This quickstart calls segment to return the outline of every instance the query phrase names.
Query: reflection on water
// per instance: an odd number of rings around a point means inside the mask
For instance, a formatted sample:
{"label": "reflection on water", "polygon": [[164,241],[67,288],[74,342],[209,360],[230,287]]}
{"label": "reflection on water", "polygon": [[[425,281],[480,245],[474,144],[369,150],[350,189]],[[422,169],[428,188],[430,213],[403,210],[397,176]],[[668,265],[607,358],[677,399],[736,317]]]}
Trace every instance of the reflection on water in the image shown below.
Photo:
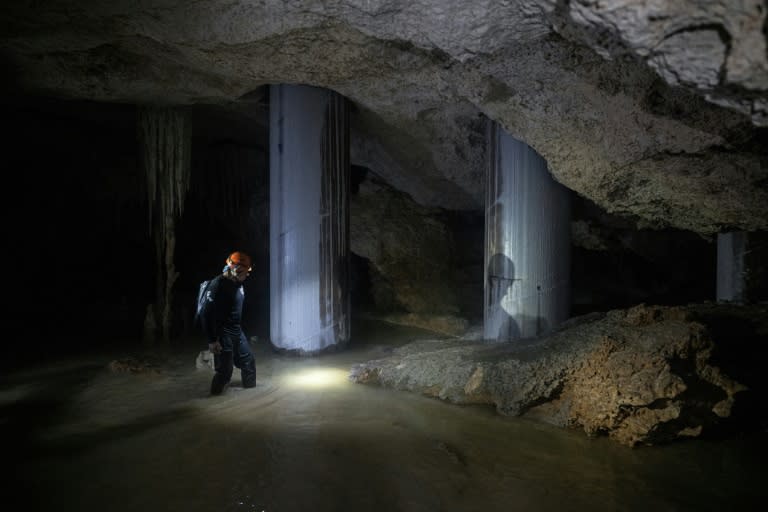
{"label": "reflection on water", "polygon": [[357,331],[354,346],[343,353],[304,359],[274,355],[264,347],[257,349],[257,388],[242,390],[236,374],[231,388],[222,397],[206,397],[211,372],[193,369],[197,346],[190,344],[164,360],[162,375],[114,375],[104,370],[108,357],[66,362],[5,376],[0,384],[0,429],[16,473],[5,489],[32,510],[129,511],[354,511],[678,510],[748,510],[764,503],[766,435],[722,443],[695,441],[659,448],[627,449],[612,442],[517,419],[500,417],[488,408],[459,407],[416,395],[349,383],[346,378],[353,363],[385,356],[391,348],[425,332],[384,325]]}

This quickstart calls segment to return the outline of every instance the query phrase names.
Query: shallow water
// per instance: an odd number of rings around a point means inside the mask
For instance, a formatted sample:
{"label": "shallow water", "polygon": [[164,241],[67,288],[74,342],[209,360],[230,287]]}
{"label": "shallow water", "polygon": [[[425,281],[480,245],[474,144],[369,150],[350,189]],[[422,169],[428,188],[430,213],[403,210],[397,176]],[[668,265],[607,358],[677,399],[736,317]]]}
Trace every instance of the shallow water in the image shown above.
{"label": "shallow water", "polygon": [[417,395],[349,383],[347,377],[351,364],[385,356],[392,347],[430,333],[369,322],[357,330],[352,348],[342,353],[313,358],[279,357],[261,345],[256,349],[258,387],[242,390],[237,374],[223,397],[206,396],[212,372],[193,368],[198,345],[185,343],[172,354],[155,354],[163,360],[160,375],[115,375],[104,369],[115,353],[71,359],[6,375],[0,381],[0,428],[14,475],[4,481],[5,494],[31,510],[130,511],[334,511],[357,510],[387,511],[646,510],[756,510],[765,503],[767,435],[724,442],[691,441],[664,447],[629,449],[605,439],[589,439],[580,432],[563,430],[519,419],[501,417],[487,407],[460,407]]}

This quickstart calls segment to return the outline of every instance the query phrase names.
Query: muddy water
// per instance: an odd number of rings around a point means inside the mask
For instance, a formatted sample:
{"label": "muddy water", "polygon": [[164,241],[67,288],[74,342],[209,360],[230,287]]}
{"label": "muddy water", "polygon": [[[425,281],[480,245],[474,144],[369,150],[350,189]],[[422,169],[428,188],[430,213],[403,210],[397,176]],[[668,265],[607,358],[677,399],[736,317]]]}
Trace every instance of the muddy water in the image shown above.
{"label": "muddy water", "polygon": [[190,343],[177,348],[173,354],[154,354],[163,362],[158,375],[115,375],[104,369],[115,353],[72,359],[6,375],[0,381],[0,431],[3,435],[6,467],[14,474],[3,481],[5,500],[19,500],[27,510],[132,511],[373,511],[752,510],[763,504],[767,483],[765,465],[768,443],[766,434],[728,442],[694,441],[661,448],[628,449],[611,442],[518,419],[500,417],[487,408],[460,407],[415,395],[348,383],[347,376],[352,363],[384,356],[394,346],[429,333],[369,323],[356,331],[355,345],[344,353],[309,359],[276,356],[261,345],[256,349],[258,380],[256,389],[240,389],[237,375],[224,397],[207,397],[210,372],[193,368],[198,345]]}

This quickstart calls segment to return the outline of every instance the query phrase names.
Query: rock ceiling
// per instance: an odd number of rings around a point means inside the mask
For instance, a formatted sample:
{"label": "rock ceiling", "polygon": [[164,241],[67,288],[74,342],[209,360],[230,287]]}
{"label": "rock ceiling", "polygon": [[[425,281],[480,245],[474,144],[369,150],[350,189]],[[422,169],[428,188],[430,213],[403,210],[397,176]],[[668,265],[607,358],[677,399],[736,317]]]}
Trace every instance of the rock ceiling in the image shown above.
{"label": "rock ceiling", "polygon": [[611,212],[636,217],[647,227],[671,226],[707,234],[729,229],[768,230],[768,169],[765,146],[768,121],[768,53],[766,49],[766,3],[762,0],[329,0],[277,1],[261,0],[53,0],[3,3],[0,7],[0,55],[9,81],[5,88],[60,97],[142,104],[212,103],[254,109],[253,92],[268,83],[302,83],[332,88],[354,101],[353,163],[367,166],[424,205],[456,209],[482,209],[485,165],[484,120],[491,117],[545,156],[556,179]]}

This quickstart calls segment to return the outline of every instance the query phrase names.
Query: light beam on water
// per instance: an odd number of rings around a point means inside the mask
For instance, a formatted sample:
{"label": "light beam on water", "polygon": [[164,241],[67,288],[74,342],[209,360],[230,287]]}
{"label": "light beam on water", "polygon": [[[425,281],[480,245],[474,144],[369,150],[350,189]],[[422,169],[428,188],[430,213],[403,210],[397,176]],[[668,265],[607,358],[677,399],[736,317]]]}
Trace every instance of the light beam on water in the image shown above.
{"label": "light beam on water", "polygon": [[0,396],[15,399],[0,411],[0,433],[10,441],[7,450],[16,471],[7,489],[36,489],[20,496],[29,509],[94,511],[177,510],[373,511],[582,510],[744,510],[761,501],[767,435],[721,443],[695,441],[659,448],[629,449],[604,439],[589,439],[582,433],[500,416],[487,407],[460,407],[409,393],[353,384],[345,380],[352,363],[388,356],[390,346],[413,338],[419,332],[380,325],[377,340],[361,339],[350,350],[317,358],[283,357],[257,346],[257,388],[241,389],[237,374],[223,397],[206,397],[211,372],[193,369],[197,346],[180,351],[163,365],[161,375],[114,375],[104,369],[109,358],[95,371],[84,373],[76,365],[52,367],[49,371],[5,377],[0,386]]}

